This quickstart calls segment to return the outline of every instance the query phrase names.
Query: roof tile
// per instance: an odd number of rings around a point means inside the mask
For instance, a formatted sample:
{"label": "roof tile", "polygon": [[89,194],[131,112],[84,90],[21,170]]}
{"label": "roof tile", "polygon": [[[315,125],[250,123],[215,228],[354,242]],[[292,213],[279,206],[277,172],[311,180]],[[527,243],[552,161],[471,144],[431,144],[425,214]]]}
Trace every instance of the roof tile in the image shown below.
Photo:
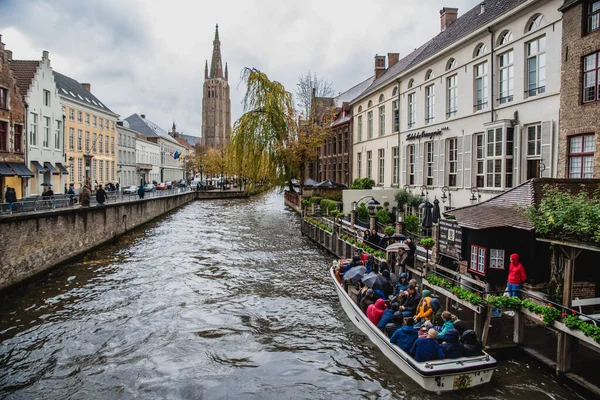
{"label": "roof tile", "polygon": [[25,98],[36,74],[40,63],[40,61],[24,60],[10,60],[10,68],[12,69],[14,78],[16,79],[21,95]]}

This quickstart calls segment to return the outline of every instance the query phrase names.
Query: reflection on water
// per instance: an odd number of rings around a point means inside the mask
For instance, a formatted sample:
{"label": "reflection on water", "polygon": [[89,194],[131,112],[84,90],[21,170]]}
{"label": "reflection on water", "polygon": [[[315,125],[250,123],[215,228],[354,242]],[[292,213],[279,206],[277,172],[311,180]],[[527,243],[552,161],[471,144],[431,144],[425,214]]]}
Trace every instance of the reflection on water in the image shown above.
{"label": "reflection on water", "polygon": [[[85,259],[56,271],[42,280],[0,298],[0,399],[96,399],[205,398],[317,399],[342,398],[439,398],[433,394],[425,394],[357,331],[343,313],[326,272],[333,258],[299,234],[299,217],[284,208],[282,196],[273,193],[248,200],[195,202],[114,244],[89,254]],[[528,360],[499,356],[501,366],[490,385],[458,394],[443,395],[448,399],[579,399],[548,372]]]}

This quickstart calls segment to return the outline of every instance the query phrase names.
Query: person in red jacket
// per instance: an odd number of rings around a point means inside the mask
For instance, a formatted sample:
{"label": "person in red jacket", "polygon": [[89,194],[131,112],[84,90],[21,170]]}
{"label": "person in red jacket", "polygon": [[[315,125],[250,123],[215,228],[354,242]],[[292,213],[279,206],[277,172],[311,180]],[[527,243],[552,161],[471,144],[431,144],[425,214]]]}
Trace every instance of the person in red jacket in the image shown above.
{"label": "person in red jacket", "polygon": [[381,318],[384,312],[387,307],[385,300],[379,298],[375,303],[368,306],[366,314],[368,318],[374,325],[378,325],[379,321]]}
{"label": "person in red jacket", "polygon": [[515,253],[510,255],[510,261],[508,277],[507,282],[507,290],[510,297],[519,296],[522,285],[526,280],[527,276],[525,270],[523,266],[519,261],[519,255]]}

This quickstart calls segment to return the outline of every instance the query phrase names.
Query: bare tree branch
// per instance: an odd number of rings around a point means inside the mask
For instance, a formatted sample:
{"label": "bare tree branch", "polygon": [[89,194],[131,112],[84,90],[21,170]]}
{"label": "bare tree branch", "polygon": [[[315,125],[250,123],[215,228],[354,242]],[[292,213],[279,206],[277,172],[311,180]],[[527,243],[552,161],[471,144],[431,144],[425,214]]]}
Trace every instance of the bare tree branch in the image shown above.
{"label": "bare tree branch", "polygon": [[300,76],[296,87],[295,98],[297,113],[302,115],[305,118],[309,118],[310,114],[313,88],[316,89],[315,97],[334,97],[334,92],[332,83],[324,78],[320,77],[315,73],[309,71],[305,74]]}

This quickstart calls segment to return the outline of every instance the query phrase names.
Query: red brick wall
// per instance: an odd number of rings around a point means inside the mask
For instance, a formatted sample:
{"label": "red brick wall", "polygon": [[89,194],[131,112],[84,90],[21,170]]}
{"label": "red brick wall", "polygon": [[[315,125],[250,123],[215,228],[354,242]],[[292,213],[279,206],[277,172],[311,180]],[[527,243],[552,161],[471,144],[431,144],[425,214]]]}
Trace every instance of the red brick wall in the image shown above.
{"label": "red brick wall", "polygon": [[9,151],[0,153],[2,160],[8,162],[24,162],[24,157],[23,153],[17,154],[13,153],[14,145],[14,124],[23,124],[23,131],[21,149],[25,150],[24,139],[27,131],[25,125],[25,110],[24,103],[10,68],[8,57],[0,36],[0,85],[10,90],[10,110],[0,109],[0,119],[5,121],[8,120],[9,130]]}
{"label": "red brick wall", "polygon": [[558,165],[558,178],[568,177],[568,136],[584,133],[595,133],[595,143],[594,178],[600,178],[600,102],[582,104],[582,89],[583,85],[582,66],[582,58],[600,49],[600,32],[597,31],[588,35],[583,35],[583,15],[584,7],[581,3],[564,11],[563,16],[561,84],[561,96]]}
{"label": "red brick wall", "polygon": [[586,299],[595,297],[595,283],[585,282],[574,282],[573,292],[572,299],[578,298],[579,299]]}

